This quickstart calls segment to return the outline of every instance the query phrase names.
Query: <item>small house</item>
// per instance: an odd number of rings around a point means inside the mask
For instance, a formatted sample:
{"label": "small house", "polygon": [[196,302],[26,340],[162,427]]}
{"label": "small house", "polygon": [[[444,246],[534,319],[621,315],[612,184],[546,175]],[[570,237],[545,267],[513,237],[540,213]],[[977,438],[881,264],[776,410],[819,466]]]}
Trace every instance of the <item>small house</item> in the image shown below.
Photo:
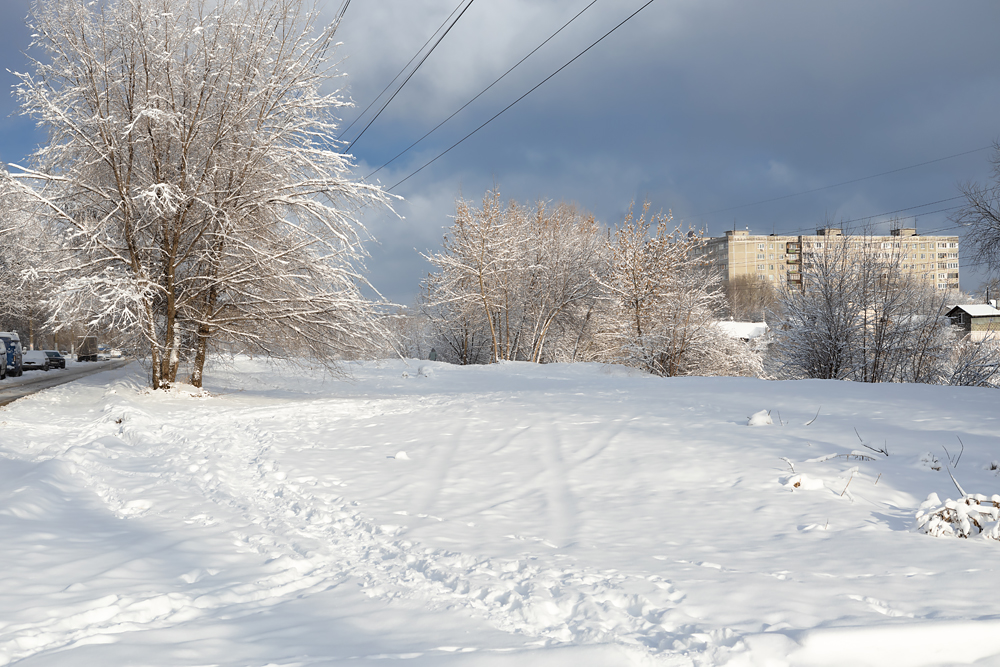
{"label": "small house", "polygon": [[972,341],[980,342],[988,338],[1000,339],[1000,310],[991,305],[985,304],[971,304],[969,305],[957,305],[947,312],[946,316],[950,318],[954,326],[962,327]]}

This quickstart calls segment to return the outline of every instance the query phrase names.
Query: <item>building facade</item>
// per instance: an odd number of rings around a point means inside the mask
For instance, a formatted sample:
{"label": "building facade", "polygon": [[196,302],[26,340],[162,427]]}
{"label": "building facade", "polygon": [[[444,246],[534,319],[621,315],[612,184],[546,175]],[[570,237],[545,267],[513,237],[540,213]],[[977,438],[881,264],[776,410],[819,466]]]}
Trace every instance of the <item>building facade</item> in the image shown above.
{"label": "building facade", "polygon": [[705,248],[706,260],[719,271],[726,283],[741,277],[750,277],[769,282],[776,287],[803,287],[802,271],[816,253],[821,253],[837,248],[845,249],[850,253],[865,253],[890,262],[901,272],[912,275],[940,290],[959,289],[959,238],[955,236],[920,236],[911,228],[893,229],[888,236],[857,235],[845,237],[840,229],[825,228],[817,230],[816,235],[751,235],[749,231],[727,231],[725,237],[707,238]]}

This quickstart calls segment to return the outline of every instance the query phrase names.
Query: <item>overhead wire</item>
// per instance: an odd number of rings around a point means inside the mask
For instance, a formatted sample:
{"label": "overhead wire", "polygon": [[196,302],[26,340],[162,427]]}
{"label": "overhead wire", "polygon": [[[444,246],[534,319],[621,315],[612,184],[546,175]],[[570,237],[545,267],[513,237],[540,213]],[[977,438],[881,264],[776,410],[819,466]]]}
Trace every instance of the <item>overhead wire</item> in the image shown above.
{"label": "overhead wire", "polygon": [[705,212],[694,214],[688,217],[699,217],[741,209],[766,203],[770,203],[834,188],[880,177],[963,156],[994,148],[992,145],[982,147],[894,169],[837,183],[790,194]]}
{"label": "overhead wire", "polygon": [[586,48],[541,81],[476,128],[454,143],[448,148],[387,189],[387,191],[391,191],[432,164],[482,129],[555,76],[564,69],[588,52],[607,37],[655,1],[649,0]]}
{"label": "overhead wire", "polygon": [[373,176],[413,148],[487,92],[531,56],[544,46],[595,4],[599,0],[593,0],[579,12],[500,76],[472,98],[426,133],[388,161],[380,166],[365,177],[367,179]]}
{"label": "overhead wire", "polygon": [[421,59],[396,90],[361,131],[342,152],[347,153],[353,146],[364,134],[367,130],[375,121],[398,94],[447,35],[454,27],[475,0],[468,0],[468,2],[455,19],[449,24],[447,28]]}
{"label": "overhead wire", "polygon": [[[964,198],[964,194],[921,204],[897,209],[890,211],[876,214],[866,215],[839,221],[835,224],[844,225],[852,223],[869,221],[873,219],[935,205]],[[962,208],[962,204],[929,211],[925,211],[902,217],[896,220],[905,220],[922,216],[927,216],[939,213],[948,212]],[[775,234],[781,236],[796,236],[805,234],[817,227],[810,226]],[[936,230],[932,230],[924,233],[926,234],[965,227],[963,225],[954,225]]]}
{"label": "overhead wire", "polygon": [[449,22],[454,15],[462,6],[466,0],[460,0],[458,4],[445,20],[430,36],[406,64],[385,87],[351,123],[340,132],[340,136],[345,135],[371,108],[390,88],[426,48],[434,38]]}

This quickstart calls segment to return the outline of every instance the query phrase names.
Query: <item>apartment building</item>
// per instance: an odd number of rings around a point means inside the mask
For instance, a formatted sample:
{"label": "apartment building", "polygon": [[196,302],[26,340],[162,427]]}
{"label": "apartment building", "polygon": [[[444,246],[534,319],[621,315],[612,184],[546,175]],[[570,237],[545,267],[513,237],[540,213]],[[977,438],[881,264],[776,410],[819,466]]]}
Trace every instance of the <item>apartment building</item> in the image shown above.
{"label": "apartment building", "polygon": [[898,261],[899,270],[917,277],[941,290],[959,288],[959,238],[955,236],[921,236],[912,228],[893,229],[889,236],[844,236],[839,228],[817,229],[816,235],[753,235],[747,230],[726,231],[726,237],[708,238],[704,250],[708,262],[721,272],[725,283],[743,276],[754,276],[778,286],[803,286],[802,271],[813,255],[846,245],[848,251],[873,253],[877,258]]}

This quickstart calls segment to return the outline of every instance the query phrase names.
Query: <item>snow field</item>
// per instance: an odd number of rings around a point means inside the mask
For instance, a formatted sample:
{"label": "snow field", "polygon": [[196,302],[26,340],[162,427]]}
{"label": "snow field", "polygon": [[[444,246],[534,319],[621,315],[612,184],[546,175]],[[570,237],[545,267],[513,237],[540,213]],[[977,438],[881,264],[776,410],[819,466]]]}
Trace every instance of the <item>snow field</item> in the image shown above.
{"label": "snow field", "polygon": [[[780,383],[734,378],[657,379],[595,365],[504,364],[472,368],[402,361],[352,365],[349,383],[240,358],[215,368],[204,393],[177,387],[167,397],[144,393],[135,368],[102,374],[16,402],[0,413],[0,529],[13,537],[0,545],[0,664],[76,664],[93,655],[104,664],[135,664],[144,647],[157,646],[155,664],[344,664],[387,656],[418,664],[731,664],[890,664],[893,654],[908,664],[956,664],[1000,656],[991,617],[1000,617],[1000,604],[988,593],[997,583],[995,540],[938,538],[923,534],[917,514],[928,494],[956,497],[941,446],[961,437],[966,453],[952,471],[970,493],[994,494],[998,487],[995,394],[987,390],[809,381]],[[749,417],[763,410],[773,423],[747,427]]]}

